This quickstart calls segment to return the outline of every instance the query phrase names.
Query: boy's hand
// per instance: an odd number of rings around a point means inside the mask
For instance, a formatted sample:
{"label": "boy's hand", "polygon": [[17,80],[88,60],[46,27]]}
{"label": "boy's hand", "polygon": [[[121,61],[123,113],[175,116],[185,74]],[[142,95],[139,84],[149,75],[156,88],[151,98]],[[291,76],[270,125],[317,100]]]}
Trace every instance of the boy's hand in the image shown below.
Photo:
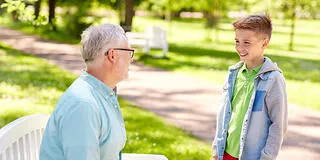
{"label": "boy's hand", "polygon": [[214,160],[218,160],[218,156],[214,156],[213,159]]}

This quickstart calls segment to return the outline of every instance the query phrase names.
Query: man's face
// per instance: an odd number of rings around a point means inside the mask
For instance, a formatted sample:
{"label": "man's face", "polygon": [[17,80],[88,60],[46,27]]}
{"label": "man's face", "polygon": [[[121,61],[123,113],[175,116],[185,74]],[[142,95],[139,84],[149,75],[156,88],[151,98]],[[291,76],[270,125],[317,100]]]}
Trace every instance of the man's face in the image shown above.
{"label": "man's face", "polygon": [[235,38],[235,48],[240,58],[240,60],[248,64],[253,64],[258,61],[262,59],[263,59],[264,50],[266,47],[268,43],[268,39],[261,35],[253,31],[245,29],[237,29],[235,32],[236,37]]}
{"label": "man's face", "polygon": [[130,51],[126,50],[119,50],[122,49],[130,49],[129,45],[127,41],[125,41],[121,47],[119,48],[121,49],[115,49],[114,51],[118,53],[116,53],[117,57],[116,60],[115,67],[117,78],[120,82],[121,81],[128,78],[129,76],[129,66],[131,62],[132,64],[133,58],[131,56]]}

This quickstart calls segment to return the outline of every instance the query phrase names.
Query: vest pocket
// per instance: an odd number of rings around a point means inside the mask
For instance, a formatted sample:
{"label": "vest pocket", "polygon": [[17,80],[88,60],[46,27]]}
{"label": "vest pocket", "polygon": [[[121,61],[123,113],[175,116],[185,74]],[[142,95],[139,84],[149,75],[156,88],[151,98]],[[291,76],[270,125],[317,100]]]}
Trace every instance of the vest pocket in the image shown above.
{"label": "vest pocket", "polygon": [[262,111],[262,107],[263,105],[264,99],[266,92],[265,90],[257,90],[256,92],[254,101],[252,110],[253,112],[257,112]]}

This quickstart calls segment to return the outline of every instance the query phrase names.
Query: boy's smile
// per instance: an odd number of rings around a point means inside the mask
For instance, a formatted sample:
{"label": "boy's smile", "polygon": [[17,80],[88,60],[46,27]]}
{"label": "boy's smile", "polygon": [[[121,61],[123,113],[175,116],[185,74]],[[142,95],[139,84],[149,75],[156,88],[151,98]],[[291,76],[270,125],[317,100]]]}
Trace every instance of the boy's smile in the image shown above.
{"label": "boy's smile", "polygon": [[239,56],[241,61],[245,62],[246,65],[249,70],[258,66],[263,63],[263,59],[264,51],[267,45],[269,40],[262,35],[250,30],[246,29],[237,29],[235,32],[236,35],[235,40],[235,48]]}

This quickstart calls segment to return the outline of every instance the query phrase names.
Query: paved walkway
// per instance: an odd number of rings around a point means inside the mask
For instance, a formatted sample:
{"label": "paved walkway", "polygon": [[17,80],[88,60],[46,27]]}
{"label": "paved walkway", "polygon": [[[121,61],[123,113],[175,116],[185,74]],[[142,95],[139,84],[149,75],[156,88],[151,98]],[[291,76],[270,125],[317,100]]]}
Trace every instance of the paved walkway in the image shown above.
{"label": "paved walkway", "polygon": [[[216,117],[217,108],[219,104],[221,95],[221,86],[211,83],[206,82],[200,79],[144,66],[137,63],[130,66],[130,79],[118,84],[119,94],[126,99],[139,106],[155,113],[163,117],[168,121],[190,132],[208,142],[212,141],[215,129]],[[293,104],[289,104],[289,128],[280,154],[278,159],[285,160],[296,160],[300,159],[311,160],[320,160],[320,112],[302,108]],[[46,59],[50,62],[58,65],[79,75],[81,69],[84,67],[80,57],[78,46],[50,42],[12,30],[0,27],[0,40],[13,47],[27,53],[31,53]]]}

